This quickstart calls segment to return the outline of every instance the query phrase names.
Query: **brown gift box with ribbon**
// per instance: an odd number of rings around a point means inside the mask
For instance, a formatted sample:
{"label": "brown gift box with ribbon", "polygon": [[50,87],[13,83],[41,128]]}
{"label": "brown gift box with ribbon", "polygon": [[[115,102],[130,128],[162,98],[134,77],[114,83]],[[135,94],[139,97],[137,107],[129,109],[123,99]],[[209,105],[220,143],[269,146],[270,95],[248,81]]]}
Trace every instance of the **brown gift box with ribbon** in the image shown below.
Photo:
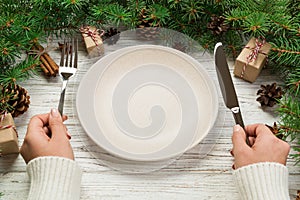
{"label": "brown gift box with ribbon", "polygon": [[103,32],[100,34],[97,28],[93,26],[87,26],[80,28],[80,29],[88,54],[91,57],[95,57],[103,55],[104,53],[103,40],[102,42],[101,34],[103,34]]}
{"label": "brown gift box with ribbon", "polygon": [[252,83],[256,80],[266,62],[267,58],[267,56],[271,48],[271,45],[263,40],[262,42],[258,40],[260,39],[255,38],[252,38],[236,59],[234,67],[234,75]]}
{"label": "brown gift box with ribbon", "polygon": [[19,153],[18,138],[17,133],[15,128],[15,124],[13,118],[10,113],[6,114],[1,115],[0,124],[0,155],[6,155],[8,154]]}

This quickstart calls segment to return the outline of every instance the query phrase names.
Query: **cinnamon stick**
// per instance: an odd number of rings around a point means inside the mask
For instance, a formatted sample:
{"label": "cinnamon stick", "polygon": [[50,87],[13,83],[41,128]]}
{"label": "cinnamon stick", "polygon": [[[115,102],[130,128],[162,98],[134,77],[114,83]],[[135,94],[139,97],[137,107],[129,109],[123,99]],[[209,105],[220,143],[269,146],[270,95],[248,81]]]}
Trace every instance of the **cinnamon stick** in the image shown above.
{"label": "cinnamon stick", "polygon": [[51,75],[49,71],[42,62],[40,65],[40,66],[45,74],[46,76],[50,76]]}
{"label": "cinnamon stick", "polygon": [[[41,67],[46,75],[54,76],[58,73],[59,69],[59,67],[54,60],[50,57],[48,53],[44,52],[40,57],[41,62],[42,60],[43,66],[41,66]],[[34,47],[40,51],[44,51],[44,49],[41,45],[37,44]]]}
{"label": "cinnamon stick", "polygon": [[44,57],[48,62],[48,63],[52,68],[55,73],[58,73],[59,69],[59,67],[56,63],[49,55],[50,54],[45,53],[41,56]]}
{"label": "cinnamon stick", "polygon": [[40,59],[46,68],[49,72],[51,76],[55,76],[56,74],[45,58],[42,56],[41,55]]}

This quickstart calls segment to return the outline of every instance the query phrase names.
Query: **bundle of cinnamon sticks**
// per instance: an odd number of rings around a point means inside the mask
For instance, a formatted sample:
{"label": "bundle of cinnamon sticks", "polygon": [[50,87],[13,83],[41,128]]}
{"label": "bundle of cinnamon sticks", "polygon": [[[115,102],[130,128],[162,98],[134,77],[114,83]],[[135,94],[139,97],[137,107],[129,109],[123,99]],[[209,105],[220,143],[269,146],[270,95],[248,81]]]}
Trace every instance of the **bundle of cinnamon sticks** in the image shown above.
{"label": "bundle of cinnamon sticks", "polygon": [[[48,53],[45,52],[40,55],[40,62],[41,60],[40,66],[43,71],[44,72],[46,76],[51,76],[55,77],[58,73],[59,69],[59,67],[54,60],[50,57]],[[44,49],[40,44],[36,44],[34,47],[35,49],[40,51],[41,52],[45,51],[44,50]]]}

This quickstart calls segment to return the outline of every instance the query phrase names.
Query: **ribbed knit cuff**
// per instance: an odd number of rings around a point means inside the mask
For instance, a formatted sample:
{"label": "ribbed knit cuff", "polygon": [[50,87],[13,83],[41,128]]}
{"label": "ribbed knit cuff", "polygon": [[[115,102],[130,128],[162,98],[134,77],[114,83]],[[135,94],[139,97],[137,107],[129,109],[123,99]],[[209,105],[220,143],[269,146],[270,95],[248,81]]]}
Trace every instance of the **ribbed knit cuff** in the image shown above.
{"label": "ribbed knit cuff", "polygon": [[242,200],[289,200],[288,181],[288,171],[287,167],[283,165],[278,163],[266,162],[261,162],[263,163],[258,163],[239,168],[233,171],[234,178]]}
{"label": "ribbed knit cuff", "polygon": [[56,199],[63,200],[78,200],[80,197],[80,189],[82,173],[81,169],[78,166],[75,161],[66,158],[60,157],[46,156],[48,157],[39,157],[34,159],[28,163],[27,168],[27,172],[29,176],[31,183],[28,200],[52,200]]}

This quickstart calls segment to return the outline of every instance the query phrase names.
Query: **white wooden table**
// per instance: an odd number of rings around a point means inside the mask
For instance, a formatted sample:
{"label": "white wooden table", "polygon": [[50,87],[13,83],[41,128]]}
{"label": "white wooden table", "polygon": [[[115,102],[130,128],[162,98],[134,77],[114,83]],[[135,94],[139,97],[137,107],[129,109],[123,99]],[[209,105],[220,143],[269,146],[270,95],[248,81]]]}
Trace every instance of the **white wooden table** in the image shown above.
{"label": "white wooden table", "polygon": [[[71,143],[74,150],[76,160],[83,170],[81,190],[81,199],[112,199],[116,200],[135,199],[183,199],[187,200],[198,199],[226,199],[230,200],[239,199],[237,190],[234,186],[231,167],[234,160],[229,152],[232,148],[231,137],[234,121],[230,112],[225,109],[224,104],[220,102],[220,109],[223,114],[223,123],[215,139],[206,143],[212,148],[205,156],[198,154],[201,144],[190,150],[167,166],[156,171],[145,173],[130,173],[104,159],[110,155],[95,146],[96,153],[90,153],[92,143],[80,125],[76,112],[75,105],[76,91],[82,77],[87,71],[99,58],[89,58],[82,43],[80,43],[79,70],[75,78],[70,81],[67,93],[64,112],[70,118],[65,122],[72,136]],[[15,119],[16,124],[19,135],[19,143],[22,144],[29,120],[33,115],[47,112],[58,105],[61,82],[60,77],[47,78],[42,75],[31,78],[20,84],[27,89],[31,97],[30,109],[24,114]],[[264,69],[255,83],[251,84],[233,76],[244,119],[245,124],[260,123],[272,124],[279,119],[273,109],[262,109],[256,99],[256,92],[262,84],[267,84],[280,81],[270,69]],[[26,166],[21,155],[0,157],[0,190],[4,195],[2,199],[9,200],[26,199],[30,185],[26,171]],[[287,164],[289,171],[289,186],[291,199],[295,199],[297,189],[300,189],[300,169],[290,157]],[[120,39],[116,45],[105,45],[105,55],[122,47],[145,43],[145,41],[137,41],[129,32],[122,32]],[[207,70],[214,80],[217,80],[215,74],[214,67],[211,56],[203,57],[202,53],[192,55],[206,66]],[[50,55],[59,63],[60,55],[58,51],[51,51]],[[233,62],[230,62],[231,72],[233,69]],[[103,157],[103,162],[99,158]]]}

